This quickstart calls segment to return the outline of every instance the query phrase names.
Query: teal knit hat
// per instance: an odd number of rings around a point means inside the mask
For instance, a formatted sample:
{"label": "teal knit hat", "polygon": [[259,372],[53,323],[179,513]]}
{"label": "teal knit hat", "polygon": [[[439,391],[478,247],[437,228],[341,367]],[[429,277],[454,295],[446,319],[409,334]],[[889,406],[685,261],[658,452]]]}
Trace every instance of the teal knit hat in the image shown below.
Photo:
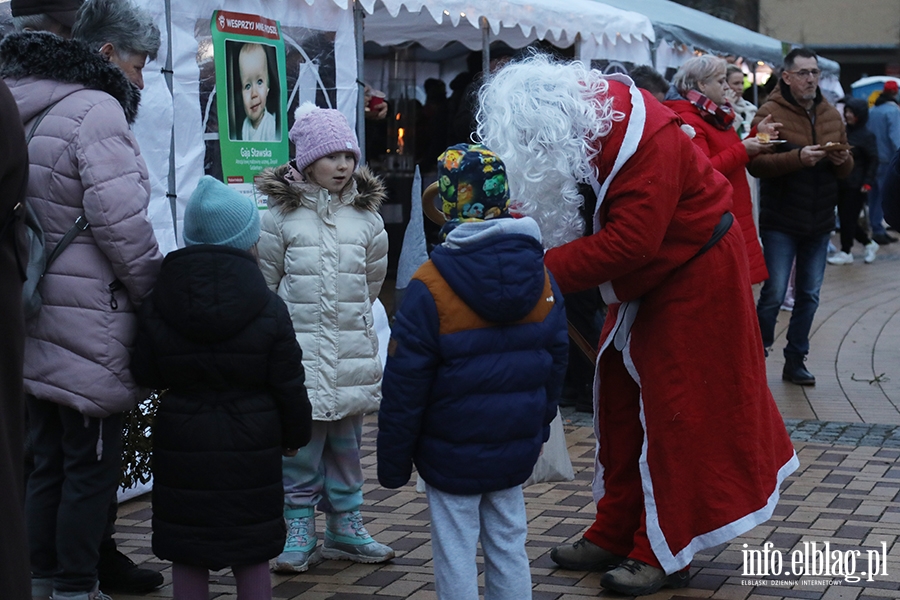
{"label": "teal knit hat", "polygon": [[191,196],[185,209],[183,238],[186,246],[205,244],[227,246],[243,250],[249,250],[258,242],[260,235],[260,223],[259,210],[253,201],[211,176],[203,176]]}

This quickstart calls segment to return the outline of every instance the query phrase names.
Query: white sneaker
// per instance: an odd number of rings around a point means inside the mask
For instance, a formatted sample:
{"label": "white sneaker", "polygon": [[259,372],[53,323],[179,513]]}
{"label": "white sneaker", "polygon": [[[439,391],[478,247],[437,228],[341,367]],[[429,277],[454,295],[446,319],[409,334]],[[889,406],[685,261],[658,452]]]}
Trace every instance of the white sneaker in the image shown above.
{"label": "white sneaker", "polygon": [[[827,263],[835,265],[844,265],[853,263],[854,259],[852,254],[846,252],[840,251],[832,256],[827,258]],[[874,260],[874,253],[873,258]]]}
{"label": "white sneaker", "polygon": [[875,259],[876,254],[879,248],[879,244],[873,240],[868,244],[865,245],[865,253],[864,262],[867,264],[871,264]]}

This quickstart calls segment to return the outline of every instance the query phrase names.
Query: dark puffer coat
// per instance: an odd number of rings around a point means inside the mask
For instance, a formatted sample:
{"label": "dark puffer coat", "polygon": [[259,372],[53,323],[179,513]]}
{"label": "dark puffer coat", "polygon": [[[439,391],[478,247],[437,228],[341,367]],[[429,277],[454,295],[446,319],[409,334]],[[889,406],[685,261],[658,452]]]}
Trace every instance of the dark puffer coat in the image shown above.
{"label": "dark puffer coat", "polygon": [[281,462],[282,449],[304,446],[310,438],[311,410],[304,383],[301,353],[285,303],[267,288],[253,256],[231,248],[203,245],[176,251],[166,256],[158,282],[149,300],[141,307],[140,326],[131,369],[138,383],[164,390],[154,425],[153,552],[162,559],[213,569],[264,562],[280,554],[285,540]]}
{"label": "dark puffer coat", "polygon": [[425,483],[451,494],[481,494],[521,485],[530,475],[557,411],[568,355],[567,327],[561,293],[543,263],[543,252],[536,223],[530,219],[493,219],[484,223],[464,223],[450,233],[445,243],[437,247],[409,284],[393,326],[384,377],[377,438],[379,483],[388,488],[399,488],[410,479],[413,461]]}
{"label": "dark puffer coat", "polygon": [[882,183],[883,197],[884,218],[889,225],[895,229],[900,229],[900,150],[898,150],[889,164],[887,175]]}
{"label": "dark puffer coat", "polygon": [[866,126],[869,112],[867,101],[857,98],[848,98],[845,106],[857,116],[857,124],[846,126],[848,143],[852,146],[851,150],[854,161],[854,167],[848,178],[838,181],[842,194],[848,191],[858,193],[864,184],[874,187],[877,181],[877,175],[879,164],[878,148],[875,136]]}
{"label": "dark puffer coat", "polygon": [[800,160],[800,151],[804,146],[830,143],[848,143],[843,123],[837,110],[827,102],[818,89],[813,105],[814,123],[809,114],[792,97],[789,87],[781,80],[768,99],[759,109],[753,122],[753,127],[771,113],[773,122],[780,122],[779,137],[787,141],[770,154],[760,154],[753,158],[748,166],[750,174],[760,179],[760,209],[759,224],[760,230],[774,230],[797,236],[818,236],[830,232],[835,227],[834,212],[838,195],[838,180],[847,177],[853,168],[852,157],[837,167],[826,157],[812,167],[805,167]]}

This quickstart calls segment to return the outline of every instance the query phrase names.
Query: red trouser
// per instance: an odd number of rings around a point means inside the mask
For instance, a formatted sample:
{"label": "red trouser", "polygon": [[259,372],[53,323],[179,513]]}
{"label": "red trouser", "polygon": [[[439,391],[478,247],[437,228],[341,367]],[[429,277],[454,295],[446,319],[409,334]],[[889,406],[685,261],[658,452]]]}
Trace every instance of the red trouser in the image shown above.
{"label": "red trouser", "polygon": [[622,353],[609,346],[601,356],[599,365],[600,395],[596,409],[598,413],[600,442],[599,459],[604,470],[603,477],[605,493],[598,503],[595,521],[584,535],[589,541],[611,552],[661,568],[647,537],[642,485],[639,462],[644,436],[639,411],[640,388],[625,369]]}

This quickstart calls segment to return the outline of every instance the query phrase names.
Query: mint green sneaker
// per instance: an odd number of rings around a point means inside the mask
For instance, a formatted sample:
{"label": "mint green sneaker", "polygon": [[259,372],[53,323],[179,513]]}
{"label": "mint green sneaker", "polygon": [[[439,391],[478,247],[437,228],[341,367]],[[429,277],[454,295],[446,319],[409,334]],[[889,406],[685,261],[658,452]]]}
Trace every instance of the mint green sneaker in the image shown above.
{"label": "mint green sneaker", "polygon": [[99,590],[98,584],[95,584],[94,588],[89,592],[63,592],[54,590],[50,600],[114,600],[110,597]]}
{"label": "mint green sneaker", "polygon": [[341,513],[331,513],[327,514],[325,537],[322,552],[322,557],[327,559],[348,560],[366,564],[386,562],[396,555],[391,548],[376,541],[370,536],[365,527],[359,510]]}
{"label": "mint green sneaker", "polygon": [[318,543],[315,527],[315,521],[314,508],[306,508],[285,510],[285,517],[288,531],[283,552],[276,558],[274,572],[288,574],[305,572],[313,565],[321,561],[320,554],[316,552]]}

